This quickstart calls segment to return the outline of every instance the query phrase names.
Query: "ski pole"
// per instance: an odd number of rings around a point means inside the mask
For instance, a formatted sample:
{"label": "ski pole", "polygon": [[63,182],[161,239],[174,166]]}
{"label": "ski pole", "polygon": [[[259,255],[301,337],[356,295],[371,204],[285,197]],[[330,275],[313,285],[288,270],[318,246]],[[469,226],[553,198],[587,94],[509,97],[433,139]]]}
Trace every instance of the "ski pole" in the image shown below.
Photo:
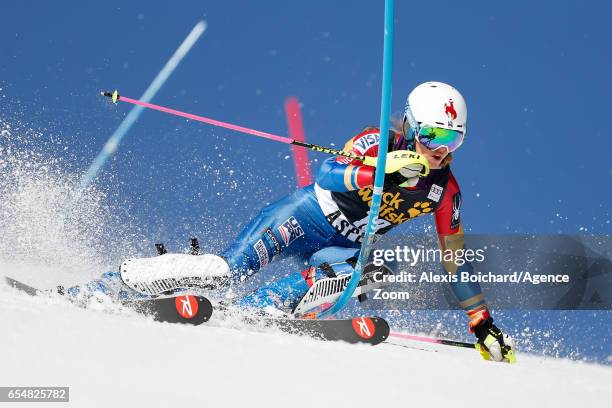
{"label": "ski pole", "polygon": [[456,341],[436,338],[406,334],[404,333],[392,332],[388,335],[391,337],[401,338],[409,340],[439,344],[458,347],[476,349],[476,344],[472,343]]}
{"label": "ski pole", "polygon": [[[78,202],[86,188],[93,182],[107,161],[116,151],[120,143],[138,119],[143,110],[141,107],[134,106],[132,110],[128,113],[104,145],[101,150],[89,166],[85,174],[81,177],[78,189],[74,191],[65,205],[64,213],[68,214]],[[207,28],[206,21],[200,20],[193,28],[187,36],[150,84],[140,98],[149,101],[154,97],[198,40]]]}
{"label": "ski pole", "polygon": [[342,156],[353,159],[364,161],[367,157],[357,155],[353,153],[308,143],[294,139],[256,130],[209,118],[184,112],[154,104],[122,96],[116,90],[113,92],[101,92],[101,96],[110,97],[114,104],[120,101],[174,115],[220,127],[226,128],[232,130],[284,143],[298,146],[323,153]]}
{"label": "ski pole", "polygon": [[[486,360],[492,360],[491,356],[486,348],[478,343],[472,343],[449,340],[429,337],[412,335],[403,333],[394,332],[390,332],[388,337],[393,337],[406,339],[416,341],[452,346],[456,347],[474,349],[479,352],[482,358]],[[510,349],[503,356],[503,361],[509,363],[516,363],[516,355],[514,354],[514,350]]]}

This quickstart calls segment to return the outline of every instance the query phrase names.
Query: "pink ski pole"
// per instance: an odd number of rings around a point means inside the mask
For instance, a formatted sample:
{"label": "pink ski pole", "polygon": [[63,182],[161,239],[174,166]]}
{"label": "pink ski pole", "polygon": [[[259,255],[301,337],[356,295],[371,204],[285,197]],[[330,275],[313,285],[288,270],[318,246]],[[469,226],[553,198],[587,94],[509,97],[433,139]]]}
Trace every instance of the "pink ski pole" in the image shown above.
{"label": "pink ski pole", "polygon": [[476,349],[476,345],[473,343],[462,342],[450,340],[421,336],[412,335],[403,333],[395,332],[391,332],[389,336],[392,337],[400,338],[415,341],[446,345],[458,347],[469,348]]}
{"label": "pink ski pole", "polygon": [[114,103],[120,101],[136,105],[192,120],[197,121],[247,134],[256,136],[279,142],[298,146],[312,150],[334,155],[338,155],[363,161],[366,157],[353,154],[353,153],[312,144],[282,136],[272,134],[229,123],[184,112],[158,105],[153,104],[122,96],[116,90],[113,92],[101,92],[101,95],[111,98]]}

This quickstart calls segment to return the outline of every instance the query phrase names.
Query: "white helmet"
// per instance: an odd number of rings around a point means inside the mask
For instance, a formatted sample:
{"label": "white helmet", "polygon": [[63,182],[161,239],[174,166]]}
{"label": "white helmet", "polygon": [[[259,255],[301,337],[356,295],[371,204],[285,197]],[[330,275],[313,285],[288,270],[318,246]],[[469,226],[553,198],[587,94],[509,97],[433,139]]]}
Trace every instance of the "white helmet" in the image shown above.
{"label": "white helmet", "polygon": [[405,109],[404,121],[408,121],[412,129],[419,129],[420,125],[425,125],[462,132],[464,137],[466,132],[467,112],[467,107],[464,99],[460,93],[453,87],[444,83],[431,81],[418,85],[408,96]]}

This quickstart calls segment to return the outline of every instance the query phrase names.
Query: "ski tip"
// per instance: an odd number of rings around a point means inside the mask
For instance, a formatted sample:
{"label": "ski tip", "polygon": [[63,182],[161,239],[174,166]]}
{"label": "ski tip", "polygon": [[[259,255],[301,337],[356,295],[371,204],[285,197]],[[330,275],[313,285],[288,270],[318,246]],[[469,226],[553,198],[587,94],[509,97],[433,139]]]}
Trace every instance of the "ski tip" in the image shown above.
{"label": "ski tip", "polygon": [[104,91],[100,92],[101,95],[107,97],[111,98],[112,102],[116,104],[120,97],[120,96],[117,89],[112,92],[108,92]]}
{"label": "ski tip", "polygon": [[4,280],[5,284],[19,291],[25,292],[27,294],[32,296],[36,296],[39,294],[39,290],[35,288],[17,280],[11,278],[7,276],[4,276]]}
{"label": "ski tip", "polygon": [[14,279],[10,277],[6,276],[3,276],[4,283],[9,286],[13,287],[19,282]]}

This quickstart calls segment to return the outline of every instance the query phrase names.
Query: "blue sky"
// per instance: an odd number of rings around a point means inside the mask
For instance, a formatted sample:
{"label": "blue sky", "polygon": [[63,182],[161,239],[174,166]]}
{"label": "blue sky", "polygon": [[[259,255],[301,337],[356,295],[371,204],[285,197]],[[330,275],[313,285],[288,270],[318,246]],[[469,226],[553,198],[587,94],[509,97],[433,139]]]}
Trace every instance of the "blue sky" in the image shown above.
{"label": "blue sky", "polygon": [[[83,172],[129,109],[128,105],[109,106],[97,93],[116,88],[123,94],[137,99],[199,18],[207,21],[209,28],[152,102],[274,133],[287,134],[282,102],[291,94],[301,99],[307,137],[313,143],[340,146],[363,127],[379,122],[383,1],[275,1],[93,2],[44,2],[22,1],[2,5],[0,86],[7,102],[0,110],[4,118],[13,115],[63,141],[69,149],[52,153],[65,156],[73,171]],[[612,89],[610,43],[612,30],[606,20],[611,8],[606,2],[513,2],[509,3],[437,1],[427,2],[397,1],[392,111],[401,112],[407,92],[422,81],[437,80],[451,83],[463,92],[469,107],[468,136],[452,164],[464,195],[463,221],[467,230],[478,232],[609,232],[612,191],[608,120],[612,106],[608,90]],[[185,240],[186,235],[199,235],[212,246],[221,246],[215,236],[232,237],[261,206],[291,192],[295,182],[287,146],[147,110],[127,137],[100,180],[111,201],[122,207],[157,240]],[[315,168],[326,155],[311,154]]]}

